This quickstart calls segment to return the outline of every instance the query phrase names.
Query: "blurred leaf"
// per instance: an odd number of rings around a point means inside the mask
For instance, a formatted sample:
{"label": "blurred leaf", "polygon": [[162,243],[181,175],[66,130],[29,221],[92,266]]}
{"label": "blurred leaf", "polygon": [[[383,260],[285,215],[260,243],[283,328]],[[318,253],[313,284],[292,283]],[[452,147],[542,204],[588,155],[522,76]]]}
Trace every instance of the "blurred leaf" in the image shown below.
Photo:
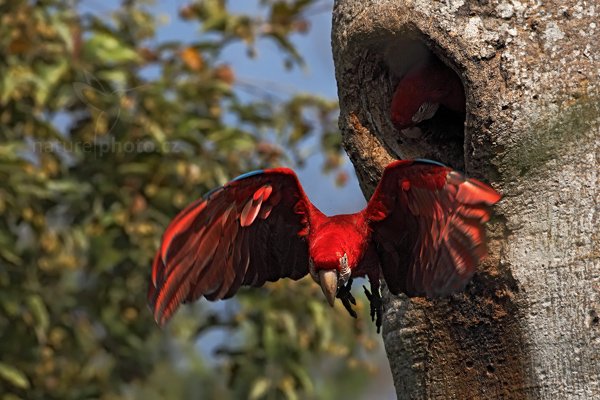
{"label": "blurred leaf", "polygon": [[0,257],[13,264],[14,265],[19,265],[22,261],[20,257],[15,253],[15,250],[6,245],[11,241],[9,237],[5,233],[0,233]]}
{"label": "blurred leaf", "polygon": [[18,369],[14,367],[1,362],[0,363],[0,377],[8,382],[14,386],[23,389],[29,389],[30,385],[29,381],[24,373]]}
{"label": "blurred leaf", "polygon": [[103,64],[134,62],[140,62],[141,58],[137,52],[125,44],[116,37],[110,34],[102,32],[96,32],[90,39],[85,42],[84,49],[84,53],[87,59]]}
{"label": "blurred leaf", "polygon": [[22,400],[22,398],[17,396],[13,394],[8,393],[3,395],[2,400]]}
{"label": "blurred leaf", "polygon": [[202,68],[204,63],[201,55],[194,47],[188,47],[181,51],[181,57],[187,67],[194,71],[198,71]]}
{"label": "blurred leaf", "polygon": [[36,329],[39,333],[39,335],[45,336],[49,326],[49,316],[47,308],[42,299],[39,295],[29,295],[27,303],[30,310],[33,316]]}
{"label": "blurred leaf", "polygon": [[51,65],[42,64],[36,68],[37,82],[37,89],[35,93],[36,103],[41,106],[47,102],[55,87],[59,82],[62,77],[68,70],[68,64],[66,60],[60,60],[58,63]]}
{"label": "blurred leaf", "polygon": [[259,378],[253,383],[252,388],[249,395],[249,399],[253,400],[262,398],[266,395],[270,388],[272,384],[268,378]]}

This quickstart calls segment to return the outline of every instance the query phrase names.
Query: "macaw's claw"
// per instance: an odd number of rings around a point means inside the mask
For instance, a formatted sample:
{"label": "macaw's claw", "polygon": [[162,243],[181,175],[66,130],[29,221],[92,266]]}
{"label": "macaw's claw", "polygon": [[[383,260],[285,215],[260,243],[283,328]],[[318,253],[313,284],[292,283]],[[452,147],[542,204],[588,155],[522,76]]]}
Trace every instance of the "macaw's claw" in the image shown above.
{"label": "macaw's claw", "polygon": [[346,309],[353,318],[357,318],[356,312],[352,309],[352,305],[356,305],[356,301],[351,292],[351,288],[353,280],[350,278],[347,283],[338,290],[336,297],[339,298]]}
{"label": "macaw's claw", "polygon": [[383,303],[378,289],[372,292],[368,290],[364,285],[363,287],[365,294],[368,299],[370,303],[370,315],[373,322],[374,320],[377,328],[377,333],[380,333],[382,323],[383,307]]}

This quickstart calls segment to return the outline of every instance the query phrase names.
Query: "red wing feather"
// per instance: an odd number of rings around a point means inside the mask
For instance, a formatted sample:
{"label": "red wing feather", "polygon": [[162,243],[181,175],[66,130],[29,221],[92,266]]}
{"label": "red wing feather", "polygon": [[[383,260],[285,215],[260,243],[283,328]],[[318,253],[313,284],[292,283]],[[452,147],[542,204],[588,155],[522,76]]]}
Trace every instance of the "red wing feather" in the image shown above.
{"label": "red wing feather", "polygon": [[233,296],[241,285],[261,286],[264,282],[286,277],[299,279],[308,273],[308,248],[302,233],[308,229],[306,212],[311,208],[294,172],[284,167],[247,174],[211,192],[206,196],[189,205],[174,218],[165,231],[161,245],[154,260],[148,295],[148,301],[157,322],[162,325],[171,317],[181,303],[195,300],[202,296],[210,300],[224,299]]}
{"label": "red wing feather", "polygon": [[489,220],[488,206],[497,202],[501,197],[495,190],[478,180],[465,178],[462,174],[440,164],[423,160],[401,160],[388,165],[378,186],[365,211],[372,229],[372,240],[377,244],[383,275],[391,292],[397,294],[401,292],[412,295],[442,296],[462,288],[472,276],[478,263],[486,254],[485,231],[483,223]]}

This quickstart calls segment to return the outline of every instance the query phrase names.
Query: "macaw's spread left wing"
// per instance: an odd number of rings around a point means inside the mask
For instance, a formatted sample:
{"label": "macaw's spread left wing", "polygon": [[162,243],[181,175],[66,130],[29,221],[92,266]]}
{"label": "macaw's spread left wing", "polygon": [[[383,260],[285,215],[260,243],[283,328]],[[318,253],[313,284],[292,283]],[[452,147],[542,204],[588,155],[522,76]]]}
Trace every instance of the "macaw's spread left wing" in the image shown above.
{"label": "macaw's spread left wing", "polygon": [[488,206],[500,200],[500,195],[489,186],[474,179],[467,179],[461,174],[441,164],[425,160],[401,160],[388,165],[378,186],[364,211],[372,229],[372,241],[376,244],[384,277],[391,292],[395,294],[403,292],[410,296],[424,295],[429,296],[442,296],[462,288],[471,277],[479,260],[486,255],[486,248],[483,223],[489,219]]}
{"label": "macaw's spread left wing", "polygon": [[203,296],[210,300],[223,299],[233,296],[241,285],[257,286],[286,277],[298,279],[308,274],[308,251],[305,239],[308,229],[307,219],[311,206],[293,171],[286,168],[278,168],[245,174],[209,193],[180,212],[170,224],[164,234],[153,264],[151,281],[148,292],[148,301],[157,322],[162,325],[169,319],[182,302],[189,302]]}

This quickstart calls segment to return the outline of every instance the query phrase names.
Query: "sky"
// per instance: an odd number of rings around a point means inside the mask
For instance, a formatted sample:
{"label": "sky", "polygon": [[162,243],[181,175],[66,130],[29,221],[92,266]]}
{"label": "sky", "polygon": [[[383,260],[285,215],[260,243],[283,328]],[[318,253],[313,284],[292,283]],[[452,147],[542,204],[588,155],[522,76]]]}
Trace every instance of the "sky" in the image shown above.
{"label": "sky", "polygon": [[[287,70],[284,66],[280,51],[272,41],[262,40],[257,45],[257,57],[251,59],[247,56],[245,44],[230,44],[222,54],[222,61],[233,65],[239,81],[260,84],[274,85],[281,88],[290,95],[305,92],[317,94],[330,99],[337,99],[337,91],[331,46],[331,9],[333,1],[322,0],[310,17],[310,29],[306,35],[295,35],[293,39],[295,45],[306,61],[307,68]],[[350,178],[345,186],[339,188],[335,184],[333,174],[325,175],[321,173],[323,158],[321,154],[314,154],[307,161],[304,168],[295,170],[310,200],[323,212],[328,215],[357,212],[362,209],[366,203],[358,184],[352,165],[346,156],[343,168]],[[189,2],[184,0],[157,1],[152,8],[163,22],[156,33],[161,41],[172,39],[183,41],[199,34],[197,25],[182,22],[178,18],[178,10]],[[374,354],[370,355],[378,360],[379,372],[364,398],[392,399],[396,397],[388,362],[384,351],[383,342],[380,338],[380,344]],[[82,11],[108,14],[119,0],[83,0],[81,4]],[[227,4],[231,12],[257,13],[258,0],[229,0]],[[206,355],[210,355],[210,344],[215,345],[218,341],[218,337],[207,337],[201,350]],[[364,283],[356,282],[355,291]]]}

